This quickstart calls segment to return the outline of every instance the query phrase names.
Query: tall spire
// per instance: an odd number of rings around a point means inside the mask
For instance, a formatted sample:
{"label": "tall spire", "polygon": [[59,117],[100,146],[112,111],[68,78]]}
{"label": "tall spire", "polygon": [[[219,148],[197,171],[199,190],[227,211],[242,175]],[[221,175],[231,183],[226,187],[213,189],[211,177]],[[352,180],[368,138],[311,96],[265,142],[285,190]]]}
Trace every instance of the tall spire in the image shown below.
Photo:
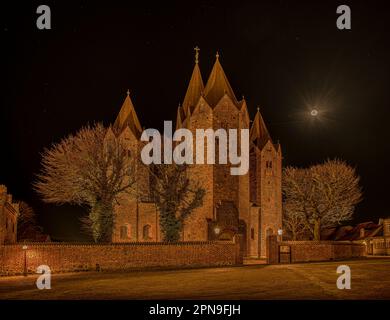
{"label": "tall spire", "polygon": [[216,56],[216,60],[206,85],[205,92],[205,96],[207,101],[213,106],[215,106],[223,96],[226,92],[233,101],[233,102],[237,104],[237,100],[223,69],[219,61],[219,54],[217,51]]}
{"label": "tall spire", "polygon": [[114,129],[120,134],[128,125],[133,134],[138,138],[142,132],[142,128],[139,121],[133,104],[130,97],[130,92],[131,91],[127,90],[127,95],[124,101],[120,111],[114,124]]}
{"label": "tall spire", "polygon": [[189,108],[191,112],[198,101],[204,90],[204,86],[201,74],[199,67],[199,53],[200,49],[197,47],[195,47],[195,64],[189,84],[186,93],[183,103],[182,108],[187,115]]}
{"label": "tall spire", "polygon": [[266,143],[269,140],[273,141],[272,140],[260,112],[259,108],[257,108],[257,112],[254,119],[250,132],[250,141],[255,143],[259,148],[263,148],[263,147]]}

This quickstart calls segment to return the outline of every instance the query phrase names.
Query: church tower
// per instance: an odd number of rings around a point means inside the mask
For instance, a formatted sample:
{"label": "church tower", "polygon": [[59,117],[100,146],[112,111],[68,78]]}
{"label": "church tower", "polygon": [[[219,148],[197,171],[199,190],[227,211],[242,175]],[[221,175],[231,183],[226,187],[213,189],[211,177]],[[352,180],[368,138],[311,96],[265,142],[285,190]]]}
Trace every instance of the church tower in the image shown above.
{"label": "church tower", "polygon": [[281,189],[282,167],[282,160],[281,147],[279,143],[275,144],[273,143],[264,121],[258,108],[251,128],[250,135],[251,148],[250,149],[250,200],[252,204],[251,213],[251,244],[249,254],[255,256],[266,257],[266,238],[270,235],[277,235],[278,230],[282,229],[282,196]]}
{"label": "church tower", "polygon": [[[196,138],[196,129],[212,129],[213,137],[205,137],[203,155],[207,159],[208,138],[215,140],[215,164],[197,163],[190,165],[188,173],[190,180],[195,181],[206,190],[202,206],[194,210],[185,221],[181,236],[181,241],[232,240],[238,234],[245,256],[266,257],[266,236],[277,233],[282,226],[281,165],[282,158],[280,145],[273,142],[262,117],[258,109],[251,126],[246,99],[238,100],[220,62],[220,57],[217,52],[215,62],[205,86],[202,77],[199,64],[199,48],[195,47],[195,62],[190,80],[182,104],[177,108],[176,129],[183,128],[189,129]],[[115,208],[116,217],[113,242],[146,241],[162,241],[157,208],[150,198],[149,172],[145,166],[135,164],[136,186],[137,194],[123,196]],[[250,130],[249,135],[250,155],[248,173],[243,175],[232,175],[230,170],[232,166],[230,162],[223,164],[219,163],[219,146],[221,137],[217,133],[217,129],[237,129],[240,140],[240,129]],[[118,116],[109,134],[118,136],[125,142],[130,156],[139,158],[142,148],[146,143],[141,141],[142,128],[128,92]],[[241,155],[241,142],[238,140],[238,155]],[[195,141],[192,150],[196,150]]]}
{"label": "church tower", "polygon": [[115,210],[115,226],[113,236],[113,242],[146,241],[158,241],[161,239],[160,230],[158,222],[158,214],[154,203],[150,200],[149,177],[149,172],[147,168],[140,164],[140,156],[142,148],[145,143],[140,140],[142,132],[142,128],[129,93],[131,92],[127,91],[127,95],[114,124],[108,134],[113,134],[120,138],[126,147],[130,158],[135,159],[133,164],[134,168],[135,181],[133,188],[135,192],[125,193],[119,198]]}
{"label": "church tower", "polygon": [[[216,137],[216,164],[196,164],[191,167],[190,173],[206,190],[204,205],[193,212],[186,222],[186,226],[183,235],[184,240],[215,240],[220,239],[231,240],[237,234],[241,234],[243,238],[243,245],[247,247],[249,212],[249,175],[237,176],[230,174],[231,164],[218,164],[218,137]],[[184,127],[191,130],[194,136],[196,129],[211,129],[215,131],[219,129],[249,129],[249,119],[245,100],[238,101],[219,60],[219,56],[217,52],[215,62],[205,87],[204,88],[199,66],[199,49],[195,48],[196,52],[195,65],[182,106],[178,108],[177,119],[182,123],[176,127]],[[206,159],[207,153],[207,147],[204,155]],[[204,144],[207,145],[207,139]]]}

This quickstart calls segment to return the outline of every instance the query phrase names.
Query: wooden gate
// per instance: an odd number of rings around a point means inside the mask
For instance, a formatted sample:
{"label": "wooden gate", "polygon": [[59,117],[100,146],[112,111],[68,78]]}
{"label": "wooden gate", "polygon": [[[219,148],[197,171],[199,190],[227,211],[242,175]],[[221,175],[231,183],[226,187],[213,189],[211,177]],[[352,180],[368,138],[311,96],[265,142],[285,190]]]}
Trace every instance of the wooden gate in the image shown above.
{"label": "wooden gate", "polygon": [[278,262],[281,263],[291,263],[291,246],[287,245],[279,245],[279,252],[278,257],[279,255]]}

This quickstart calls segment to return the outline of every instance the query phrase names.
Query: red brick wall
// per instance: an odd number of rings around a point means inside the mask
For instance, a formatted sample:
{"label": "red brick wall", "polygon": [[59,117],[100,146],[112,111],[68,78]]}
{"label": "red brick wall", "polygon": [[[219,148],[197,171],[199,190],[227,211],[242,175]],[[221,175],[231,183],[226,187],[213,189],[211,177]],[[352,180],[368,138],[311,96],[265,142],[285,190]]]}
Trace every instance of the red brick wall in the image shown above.
{"label": "red brick wall", "polygon": [[[365,245],[356,243],[331,241],[292,241],[276,242],[273,235],[271,237],[273,241],[268,241],[270,247],[269,250],[269,263],[277,263],[279,262],[284,263],[324,261],[348,259],[362,257],[366,255],[366,249]],[[288,251],[288,246],[291,257],[286,253],[279,254],[280,251]]]}
{"label": "red brick wall", "polygon": [[291,262],[325,261],[332,260],[344,259],[360,257],[365,256],[365,246],[360,244],[340,242],[330,241],[288,241],[280,243],[282,245],[289,245],[291,252]]}
{"label": "red brick wall", "polygon": [[[95,270],[98,263],[102,270],[120,270],[157,267],[192,267],[221,266],[242,264],[242,257],[238,243],[230,242],[182,242],[173,244],[149,243],[140,243],[101,245],[87,244],[53,244],[33,243],[29,244],[26,253],[29,272],[34,272],[39,265],[48,265],[53,272],[62,272]],[[23,272],[24,264],[24,254],[21,243],[17,245],[10,245],[0,246],[0,274],[17,274]]]}

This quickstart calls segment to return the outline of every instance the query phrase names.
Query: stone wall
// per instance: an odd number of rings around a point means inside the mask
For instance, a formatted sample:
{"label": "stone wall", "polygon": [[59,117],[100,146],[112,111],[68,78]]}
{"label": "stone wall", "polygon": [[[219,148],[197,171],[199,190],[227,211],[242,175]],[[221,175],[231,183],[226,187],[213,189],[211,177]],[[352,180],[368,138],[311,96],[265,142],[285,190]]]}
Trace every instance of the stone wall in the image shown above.
{"label": "stone wall", "polygon": [[99,267],[102,271],[109,270],[125,270],[149,268],[177,268],[194,267],[229,266],[242,264],[242,254],[240,250],[239,242],[181,242],[172,244],[156,243],[134,243],[105,245],[85,244],[74,244],[36,243],[26,244],[28,249],[24,252],[22,248],[23,244],[0,246],[0,275],[19,274],[24,272],[24,253],[26,252],[27,267],[29,272],[35,272],[38,265],[48,265],[53,272],[66,272],[95,270]]}
{"label": "stone wall", "polygon": [[276,241],[276,236],[270,236],[267,242],[268,246],[268,263],[290,263],[307,262],[324,261],[339,260],[363,257],[366,256],[366,246],[359,243],[336,241],[286,241],[280,242]]}

